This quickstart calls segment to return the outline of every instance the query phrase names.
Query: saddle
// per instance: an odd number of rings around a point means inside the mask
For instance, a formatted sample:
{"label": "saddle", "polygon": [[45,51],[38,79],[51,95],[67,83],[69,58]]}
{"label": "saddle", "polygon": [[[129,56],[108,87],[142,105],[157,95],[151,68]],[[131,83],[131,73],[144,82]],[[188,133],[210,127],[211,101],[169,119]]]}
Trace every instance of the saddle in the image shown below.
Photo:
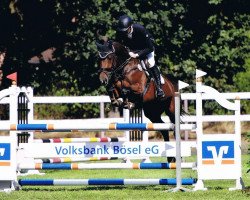
{"label": "saddle", "polygon": [[[151,71],[147,69],[149,69],[149,64],[147,59],[141,59],[140,62],[141,63],[137,65],[139,66],[137,66],[140,71],[144,71],[146,75],[149,80],[153,79],[153,75],[149,72]],[[165,81],[162,75],[160,73],[161,79],[161,83],[162,85],[166,82]]]}

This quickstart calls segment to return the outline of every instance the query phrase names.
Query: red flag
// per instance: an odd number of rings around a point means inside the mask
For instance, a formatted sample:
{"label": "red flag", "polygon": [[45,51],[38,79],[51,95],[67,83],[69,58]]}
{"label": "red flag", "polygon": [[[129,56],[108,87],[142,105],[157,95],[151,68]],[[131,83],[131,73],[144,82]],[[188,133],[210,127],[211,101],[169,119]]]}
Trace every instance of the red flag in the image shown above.
{"label": "red flag", "polygon": [[15,72],[13,73],[8,75],[7,78],[13,81],[17,82],[17,72]]}

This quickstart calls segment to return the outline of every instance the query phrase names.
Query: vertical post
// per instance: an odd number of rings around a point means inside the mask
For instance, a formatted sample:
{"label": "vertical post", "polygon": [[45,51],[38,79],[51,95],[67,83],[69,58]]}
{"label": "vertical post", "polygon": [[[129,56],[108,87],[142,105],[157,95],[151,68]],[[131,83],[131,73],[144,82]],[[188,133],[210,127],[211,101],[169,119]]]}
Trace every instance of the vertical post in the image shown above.
{"label": "vertical post", "polygon": [[170,191],[173,191],[171,192],[184,191],[190,191],[187,189],[182,187],[181,170],[181,145],[180,126],[180,107],[181,109],[180,100],[180,90],[188,86],[188,84],[181,81],[178,81],[178,92],[175,92],[175,130],[176,148],[176,187]]}
{"label": "vertical post", "polygon": [[[10,177],[11,181],[8,187],[10,188],[10,191],[15,189],[15,188],[17,185],[17,179],[16,170],[17,162],[17,158],[16,154],[18,146],[16,145],[18,144],[17,133],[16,131],[10,131],[8,139],[10,143],[10,153],[11,157],[10,158],[11,161],[10,166],[10,172],[7,172],[7,175]],[[10,123],[17,124],[18,117],[17,110],[18,108],[17,97],[20,91],[20,88],[15,85],[13,85],[8,89],[12,92],[10,93],[9,112],[9,117]],[[8,191],[8,189],[4,190],[7,191]]]}
{"label": "vertical post", "polygon": [[[143,118],[142,114],[143,116],[143,112],[142,108],[139,108],[138,110],[138,114],[137,118],[138,116],[138,121],[139,123],[143,123]],[[140,138],[139,137],[139,141],[142,141],[143,139],[144,131],[140,130],[142,131],[138,131],[140,132],[138,133]]]}
{"label": "vertical post", "polygon": [[196,184],[194,190],[206,190],[206,187],[205,189],[203,181],[200,177],[200,173],[199,168],[201,168],[202,164],[202,142],[203,128],[203,124],[202,111],[203,113],[202,104],[202,80],[201,76],[203,75],[198,75],[196,70],[196,129],[197,151],[197,173],[198,179]]}
{"label": "vertical post", "polygon": [[[143,133],[142,138],[144,139],[142,139],[144,143],[145,142],[148,142],[148,131],[143,131]],[[142,119],[142,123],[146,121],[145,118],[146,118],[144,114],[143,109],[142,110],[142,116],[141,114]]]}
{"label": "vertical post", "polygon": [[17,118],[18,120],[17,111],[17,96],[19,93],[19,89],[16,85],[12,85],[9,89],[11,90],[10,100],[9,107],[9,119],[11,123],[16,124],[17,124]]}
{"label": "vertical post", "polygon": [[[187,114],[188,110],[188,100],[186,100],[188,99],[184,100],[184,110]],[[184,135],[185,141],[187,141],[189,136],[188,133],[189,135],[189,131],[187,130],[185,130]]]}
{"label": "vertical post", "polygon": [[[100,105],[100,117],[101,119],[105,118],[104,107],[104,102],[101,102]],[[104,137],[105,132],[103,131],[101,131],[101,137]]]}
{"label": "vertical post", "polygon": [[[30,86],[29,88],[28,86],[26,94],[27,96],[27,107],[28,111],[27,116],[27,123],[33,123],[34,117],[34,110],[33,97],[34,93],[33,95],[33,90]],[[34,139],[34,134],[33,132],[29,132],[29,136],[30,134],[28,141],[28,143],[32,143]]]}
{"label": "vertical post", "polygon": [[[101,119],[104,118],[104,102],[100,102],[100,108],[99,106],[100,110],[100,117]],[[95,137],[104,137],[104,131],[100,131],[102,132],[100,134],[99,132],[95,134]]]}
{"label": "vertical post", "polygon": [[181,148],[181,144],[180,129],[180,94],[179,92],[175,92],[175,128],[176,146],[176,188],[177,190],[181,189],[181,151],[180,153]]}
{"label": "vertical post", "polygon": [[236,167],[237,168],[234,173],[238,173],[238,179],[236,179],[236,184],[235,188],[231,188],[228,190],[240,189],[244,189],[245,187],[244,183],[242,179],[241,159],[241,122],[240,117],[241,113],[240,104],[240,98],[238,97],[236,97],[235,102],[237,109],[236,111],[235,109],[235,143],[236,149],[235,147]]}
{"label": "vertical post", "polygon": [[[15,85],[13,85],[8,89],[11,90],[9,106],[9,117],[10,123],[17,124],[18,122],[18,114],[17,110],[18,110],[17,96],[19,95],[20,89],[20,88]],[[17,132],[15,131],[10,131],[10,137],[13,139],[15,139],[15,141],[13,141],[14,148],[16,149],[18,142]]]}

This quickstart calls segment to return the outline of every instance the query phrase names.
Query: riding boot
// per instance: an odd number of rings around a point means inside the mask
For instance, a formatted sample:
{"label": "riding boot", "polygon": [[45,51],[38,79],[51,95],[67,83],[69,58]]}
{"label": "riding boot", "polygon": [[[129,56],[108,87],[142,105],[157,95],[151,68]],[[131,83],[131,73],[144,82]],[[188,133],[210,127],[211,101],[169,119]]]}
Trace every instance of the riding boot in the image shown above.
{"label": "riding boot", "polygon": [[161,86],[161,82],[160,71],[157,66],[153,66],[152,68],[149,68],[151,72],[151,74],[152,74],[155,81],[156,88],[157,98],[161,98],[160,99],[165,97],[164,91],[162,90]]}

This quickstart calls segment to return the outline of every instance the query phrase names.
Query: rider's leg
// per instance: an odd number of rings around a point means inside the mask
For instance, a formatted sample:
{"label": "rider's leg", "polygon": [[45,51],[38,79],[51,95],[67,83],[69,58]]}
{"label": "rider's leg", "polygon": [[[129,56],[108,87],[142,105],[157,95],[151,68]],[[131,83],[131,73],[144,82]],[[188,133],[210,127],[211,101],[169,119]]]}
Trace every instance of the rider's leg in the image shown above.
{"label": "rider's leg", "polygon": [[152,74],[155,81],[156,87],[157,96],[158,98],[162,98],[165,97],[164,91],[162,90],[161,85],[161,81],[160,72],[159,68],[155,65],[154,54],[154,52],[151,53],[147,55],[149,65],[149,69],[151,73]]}

